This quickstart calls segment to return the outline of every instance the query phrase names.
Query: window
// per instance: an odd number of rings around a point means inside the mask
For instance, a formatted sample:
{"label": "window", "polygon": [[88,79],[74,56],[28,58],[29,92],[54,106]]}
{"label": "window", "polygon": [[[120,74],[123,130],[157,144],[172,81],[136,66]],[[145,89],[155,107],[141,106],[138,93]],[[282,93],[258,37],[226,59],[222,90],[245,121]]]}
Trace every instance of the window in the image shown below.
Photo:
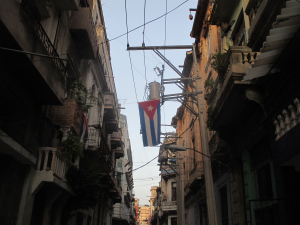
{"label": "window", "polygon": [[221,219],[222,225],[227,225],[229,224],[228,211],[227,193],[227,189],[226,186],[225,186],[220,189],[219,190],[221,205]]}
{"label": "window", "polygon": [[172,182],[171,184],[172,188],[172,196],[171,201],[176,201],[176,182]]}

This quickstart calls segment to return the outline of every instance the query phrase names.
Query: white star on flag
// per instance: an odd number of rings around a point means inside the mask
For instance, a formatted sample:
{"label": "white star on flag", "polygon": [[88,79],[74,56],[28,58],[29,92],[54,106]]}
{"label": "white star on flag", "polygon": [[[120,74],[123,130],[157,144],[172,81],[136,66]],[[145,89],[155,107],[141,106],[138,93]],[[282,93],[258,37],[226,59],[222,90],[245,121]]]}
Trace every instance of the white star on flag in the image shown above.
{"label": "white star on flag", "polygon": [[148,111],[152,111],[153,108],[155,108],[150,105],[148,108]]}

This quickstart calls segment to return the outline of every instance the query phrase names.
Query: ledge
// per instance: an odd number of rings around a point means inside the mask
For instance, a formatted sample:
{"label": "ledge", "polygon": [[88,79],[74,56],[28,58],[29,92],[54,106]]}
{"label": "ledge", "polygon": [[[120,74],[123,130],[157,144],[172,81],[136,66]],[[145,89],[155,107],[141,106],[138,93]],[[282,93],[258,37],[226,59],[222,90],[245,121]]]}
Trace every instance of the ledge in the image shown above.
{"label": "ledge", "polygon": [[37,160],[37,158],[31,153],[13,139],[11,137],[1,130],[0,131],[0,153],[6,154],[11,156],[15,158],[21,162],[26,165],[35,165]]}

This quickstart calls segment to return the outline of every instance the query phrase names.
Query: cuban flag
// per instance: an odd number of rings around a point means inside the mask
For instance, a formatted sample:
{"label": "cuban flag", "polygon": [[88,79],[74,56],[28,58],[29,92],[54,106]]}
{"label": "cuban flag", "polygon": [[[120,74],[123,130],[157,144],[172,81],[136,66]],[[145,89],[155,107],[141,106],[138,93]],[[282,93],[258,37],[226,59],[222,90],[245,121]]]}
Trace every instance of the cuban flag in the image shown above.
{"label": "cuban flag", "polygon": [[85,113],[81,112],[83,113],[82,118],[82,124],[80,134],[80,139],[82,143],[84,143],[83,149],[86,150],[88,147],[88,128],[87,119]]}
{"label": "cuban flag", "polygon": [[160,142],[160,130],[161,126],[160,113],[160,100],[151,100],[149,101],[143,102],[139,102],[139,107],[140,119],[142,131],[143,142],[144,146],[154,146],[159,144]]}

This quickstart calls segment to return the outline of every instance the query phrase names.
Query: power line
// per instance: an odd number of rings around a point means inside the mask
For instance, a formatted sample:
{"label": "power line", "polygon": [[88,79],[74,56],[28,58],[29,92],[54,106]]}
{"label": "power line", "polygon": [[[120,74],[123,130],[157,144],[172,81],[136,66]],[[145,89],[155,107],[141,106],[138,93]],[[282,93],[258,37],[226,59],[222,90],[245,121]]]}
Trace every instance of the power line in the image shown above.
{"label": "power line", "polygon": [[[127,28],[127,32],[123,34],[111,39],[101,43],[95,46],[101,45],[103,43],[109,42],[117,39],[123,36],[127,35],[132,32],[142,27],[159,19],[174,11],[178,8],[182,6],[184,4],[190,0],[187,0],[185,1],[173,9],[157,18],[150,21],[135,28],[129,31],[128,30]],[[126,4],[126,0],[125,1],[125,6]]]}
{"label": "power line", "polygon": [[[129,55],[130,62],[131,66],[132,77],[135,91],[136,100],[138,103],[138,99],[137,94],[135,81],[132,67],[132,61],[130,53],[130,51],[128,51]],[[127,37],[127,45],[129,46],[128,27],[128,23],[127,8],[127,1],[125,0],[125,9],[126,21]]]}
{"label": "power line", "polygon": [[[155,157],[151,160],[145,164],[133,170],[132,171],[132,172],[137,170],[147,165],[151,162],[155,160],[157,158],[165,151],[167,150],[165,150],[163,151],[162,152],[158,154],[159,155]],[[181,135],[182,135],[186,132],[187,132],[188,129],[190,129],[196,120],[197,119],[192,119],[192,121],[190,125],[185,131],[180,134],[180,136],[176,138],[175,141],[179,138],[181,137]]]}

